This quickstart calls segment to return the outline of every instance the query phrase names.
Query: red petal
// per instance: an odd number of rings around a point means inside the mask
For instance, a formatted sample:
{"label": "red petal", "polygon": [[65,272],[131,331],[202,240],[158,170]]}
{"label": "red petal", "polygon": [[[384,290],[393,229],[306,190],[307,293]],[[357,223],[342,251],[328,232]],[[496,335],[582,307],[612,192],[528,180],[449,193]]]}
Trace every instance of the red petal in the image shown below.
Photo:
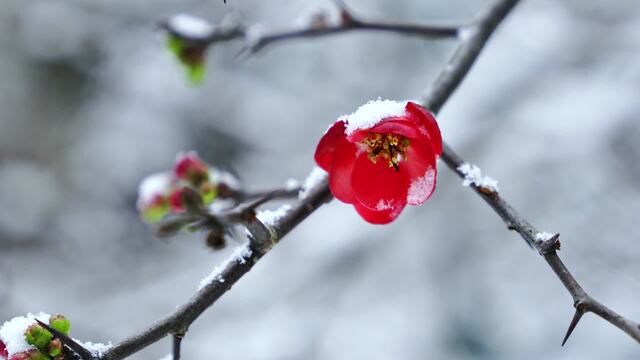
{"label": "red petal", "polygon": [[410,138],[424,138],[425,135],[420,132],[414,120],[406,117],[391,117],[382,121],[375,126],[369,129],[357,131],[350,135],[348,139],[353,142],[360,142],[368,135],[373,132],[383,134],[389,133],[397,135],[401,135]]}
{"label": "red petal", "polygon": [[428,136],[431,142],[436,155],[441,155],[442,151],[442,139],[440,130],[436,120],[432,114],[423,107],[413,102],[408,102],[406,107],[407,114],[415,118],[418,123],[424,126],[426,133],[425,135]]}
{"label": "red petal", "polygon": [[4,341],[0,340],[0,358],[5,359],[9,358],[8,357],[8,352],[6,346],[3,342]]}
{"label": "red petal", "polygon": [[331,168],[331,164],[335,150],[338,144],[342,142],[346,142],[345,129],[345,125],[344,121],[336,121],[327,131],[320,140],[316,149],[315,158],[316,163],[325,171],[329,172]]}
{"label": "red petal", "polygon": [[400,171],[405,177],[409,179],[409,186],[407,194],[407,202],[411,205],[417,205],[421,204],[429,198],[435,189],[437,172],[436,163],[436,157],[430,142],[426,140],[411,139],[406,154],[408,160],[400,162],[399,167]]}
{"label": "red petal", "polygon": [[395,208],[390,209],[381,211],[372,210],[356,202],[354,206],[356,210],[361,216],[365,220],[370,223],[375,224],[387,224],[391,222],[397,218],[403,210],[405,205],[401,205]]}
{"label": "red petal", "polygon": [[346,203],[354,203],[354,197],[351,183],[351,179],[356,159],[357,148],[356,145],[345,140],[338,142],[331,161],[331,168],[329,172],[329,186],[332,193],[337,199]]}
{"label": "red petal", "polygon": [[376,163],[371,162],[364,152],[356,160],[352,175],[351,183],[355,197],[363,205],[373,210],[385,210],[405,205],[410,180],[406,172],[396,171],[393,167],[389,167],[388,162],[382,158],[378,158]]}

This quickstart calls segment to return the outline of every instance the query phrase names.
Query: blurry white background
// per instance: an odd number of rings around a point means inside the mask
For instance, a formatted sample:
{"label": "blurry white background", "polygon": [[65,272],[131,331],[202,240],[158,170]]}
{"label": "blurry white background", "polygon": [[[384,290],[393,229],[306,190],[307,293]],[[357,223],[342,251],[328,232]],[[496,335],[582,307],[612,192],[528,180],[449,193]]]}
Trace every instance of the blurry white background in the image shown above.
{"label": "blurry white background", "polygon": [[[288,177],[304,178],[312,167],[315,144],[330,122],[372,98],[416,99],[443,66],[454,48],[454,41],[426,41],[389,34],[357,33],[278,45],[242,63],[234,60],[239,43],[219,45],[209,54],[207,83],[199,89],[188,85],[181,70],[153,28],[163,16],[185,12],[217,21],[231,11],[248,21],[275,27],[293,25],[300,14],[318,6],[331,6],[331,1],[237,0],[139,1],[11,0],[0,3],[0,320],[34,311],[62,312],[72,320],[72,335],[83,340],[117,342],[173,310],[193,293],[201,280],[230,250],[212,254],[195,235],[160,242],[138,218],[134,207],[138,181],[147,174],[170,167],[177,151],[194,148],[210,163],[232,166],[252,189],[281,185]],[[573,313],[571,298],[544,262],[483,203],[441,164],[437,192],[423,207],[409,207],[395,223],[381,228],[364,223],[350,206],[334,201],[304,222],[193,326],[183,345],[185,359],[504,359],[637,359],[640,353],[636,342],[596,317],[587,314],[564,349],[559,346]],[[562,257],[591,295],[633,319],[640,319],[637,295],[640,290],[640,231],[637,227],[640,211],[640,8],[635,0],[608,2],[593,0],[523,0],[500,28],[464,83],[438,116],[445,140],[500,183],[502,194],[540,229],[562,233]],[[489,1],[349,0],[352,9],[368,18],[420,22],[469,19]],[[166,340],[132,357],[155,360],[170,351]]]}

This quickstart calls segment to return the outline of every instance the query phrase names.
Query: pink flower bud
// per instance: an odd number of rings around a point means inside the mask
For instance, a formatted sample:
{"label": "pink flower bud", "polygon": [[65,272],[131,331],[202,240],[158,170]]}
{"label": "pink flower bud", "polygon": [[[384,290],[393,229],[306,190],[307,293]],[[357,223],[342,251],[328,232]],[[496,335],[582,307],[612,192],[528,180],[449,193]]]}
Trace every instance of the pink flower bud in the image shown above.
{"label": "pink flower bud", "polygon": [[173,190],[169,196],[168,201],[171,211],[171,212],[176,213],[180,213],[185,211],[186,209],[184,205],[184,204],[182,196],[183,189],[182,188],[178,188],[178,189]]}
{"label": "pink flower bud", "polygon": [[193,186],[197,187],[204,181],[208,180],[209,170],[207,164],[202,161],[197,154],[198,153],[192,151],[192,152],[178,154],[174,167],[174,174],[180,179],[187,181]]}

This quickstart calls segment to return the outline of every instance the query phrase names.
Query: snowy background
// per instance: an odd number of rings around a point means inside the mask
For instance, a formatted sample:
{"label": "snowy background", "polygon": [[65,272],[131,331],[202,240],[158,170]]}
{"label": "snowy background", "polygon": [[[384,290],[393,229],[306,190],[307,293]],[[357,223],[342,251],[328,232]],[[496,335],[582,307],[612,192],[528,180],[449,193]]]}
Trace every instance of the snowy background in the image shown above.
{"label": "snowy background", "polygon": [[[60,312],[72,319],[72,335],[83,340],[116,342],[175,309],[194,292],[200,282],[232,249],[212,254],[197,235],[162,241],[154,239],[135,211],[136,184],[148,173],[169,168],[177,151],[194,148],[210,163],[234,166],[249,188],[260,189],[284,183],[290,177],[303,179],[312,167],[312,155],[319,138],[332,120],[373,98],[415,99],[436,75],[454,48],[453,41],[426,41],[387,34],[354,34],[278,45],[243,63],[234,61],[239,43],[220,45],[211,53],[207,83],[198,89],[187,84],[182,71],[153,30],[156,20],[182,11],[218,20],[233,10],[249,21],[277,27],[293,24],[300,13],[328,2],[269,0],[187,1],[77,0],[0,0],[0,320],[33,311]],[[296,229],[193,326],[184,346],[184,358],[226,360],[341,359],[638,359],[640,350],[633,340],[593,315],[586,316],[564,349],[559,346],[573,312],[571,298],[542,260],[481,201],[441,164],[437,192],[423,207],[408,207],[394,224],[380,228],[364,223],[350,206],[336,202],[324,207]],[[445,139],[469,160],[500,181],[501,193],[542,230],[562,233],[562,258],[591,294],[632,319],[640,320],[637,296],[640,291],[640,140],[640,8],[637,1],[533,0],[522,2],[499,30],[460,89],[442,111],[439,119]],[[485,7],[488,1],[350,0],[349,4],[362,16],[411,21],[466,20]],[[136,355],[135,359],[158,359],[171,349],[167,340]]]}

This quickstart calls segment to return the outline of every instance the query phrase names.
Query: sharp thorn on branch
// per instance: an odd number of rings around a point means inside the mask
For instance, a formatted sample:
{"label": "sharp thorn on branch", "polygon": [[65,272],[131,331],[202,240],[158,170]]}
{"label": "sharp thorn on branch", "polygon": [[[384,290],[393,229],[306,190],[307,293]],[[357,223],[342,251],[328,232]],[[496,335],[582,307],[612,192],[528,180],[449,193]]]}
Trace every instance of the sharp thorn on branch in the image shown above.
{"label": "sharp thorn on branch", "polygon": [[564,346],[570,336],[577,325],[581,318],[584,314],[585,312],[583,308],[582,310],[582,306],[578,305],[576,308],[576,311],[573,317],[568,329],[562,342],[561,346]]}
{"label": "sharp thorn on branch", "polygon": [[55,338],[59,339],[63,345],[70,349],[78,356],[83,360],[94,360],[96,359],[90,351],[85,348],[80,344],[66,335],[43,322],[37,319],[35,319],[39,325],[46,329],[53,334]]}

